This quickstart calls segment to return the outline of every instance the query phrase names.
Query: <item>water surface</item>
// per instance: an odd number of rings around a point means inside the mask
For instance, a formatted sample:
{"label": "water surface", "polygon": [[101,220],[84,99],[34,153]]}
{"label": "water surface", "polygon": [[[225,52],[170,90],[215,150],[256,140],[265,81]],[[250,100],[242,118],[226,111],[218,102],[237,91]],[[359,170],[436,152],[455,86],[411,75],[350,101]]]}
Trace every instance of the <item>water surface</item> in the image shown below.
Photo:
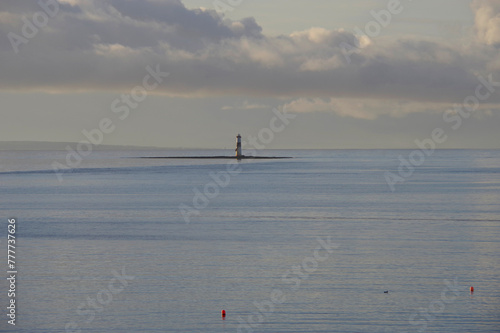
{"label": "water surface", "polygon": [[[65,152],[0,152],[1,164],[0,176],[2,223],[6,231],[8,217],[17,217],[18,315],[15,331],[29,332],[128,332],[238,332],[329,332],[500,332],[500,150],[439,150],[392,192],[383,176],[386,171],[397,173],[399,155],[407,157],[411,151],[380,150],[266,151],[269,156],[295,156],[285,160],[240,161],[238,172],[214,187],[213,175],[226,172],[228,160],[159,160],[134,158],[140,156],[192,154],[225,155],[222,151],[121,151],[93,152],[74,171],[64,173],[60,182],[50,166],[53,161],[64,162]],[[319,239],[336,243],[335,249],[319,251],[323,261],[314,260],[314,254],[320,243]],[[186,224],[180,205],[197,210]],[[10,329],[3,309],[0,330]],[[211,198],[193,202],[206,188]],[[8,285],[5,280],[0,285],[4,296]],[[116,274],[128,276],[121,285]],[[221,321],[221,309],[227,310],[227,318]],[[6,245],[6,233],[2,231],[1,243]],[[471,285],[475,287],[474,295],[468,291]]]}

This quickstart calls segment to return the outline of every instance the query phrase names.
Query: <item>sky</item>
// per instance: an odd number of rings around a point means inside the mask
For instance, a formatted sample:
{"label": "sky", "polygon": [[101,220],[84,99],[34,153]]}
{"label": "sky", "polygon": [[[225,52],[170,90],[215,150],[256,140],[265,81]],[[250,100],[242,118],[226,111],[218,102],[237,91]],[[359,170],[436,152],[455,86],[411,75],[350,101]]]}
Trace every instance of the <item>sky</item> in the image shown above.
{"label": "sky", "polygon": [[67,142],[92,141],[96,144],[147,146],[182,148],[232,148],[237,134],[242,134],[245,144],[253,137],[265,149],[354,149],[417,148],[419,143],[433,140],[436,148],[500,148],[500,0],[308,0],[0,0],[0,141],[42,141]]}

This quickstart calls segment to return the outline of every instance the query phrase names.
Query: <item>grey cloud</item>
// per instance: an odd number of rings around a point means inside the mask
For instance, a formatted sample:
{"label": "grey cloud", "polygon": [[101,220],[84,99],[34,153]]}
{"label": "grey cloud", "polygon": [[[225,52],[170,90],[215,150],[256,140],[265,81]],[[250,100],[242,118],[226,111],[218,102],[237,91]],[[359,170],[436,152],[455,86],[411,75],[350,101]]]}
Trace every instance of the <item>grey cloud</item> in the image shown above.
{"label": "grey cloud", "polygon": [[29,1],[9,0],[4,0],[0,2],[0,12],[21,13],[34,12],[40,9],[41,8],[37,5],[36,1]]}
{"label": "grey cloud", "polygon": [[[189,10],[178,0],[159,1],[121,0],[86,1],[85,5],[76,5],[52,18],[47,27],[25,45],[21,45],[19,54],[15,54],[5,36],[12,31],[20,34],[20,28],[0,19],[0,90],[65,92],[103,90],[119,91],[126,90],[141,82],[147,66],[159,64],[161,69],[172,73],[155,93],[170,95],[197,96],[238,94],[247,96],[344,98],[393,99],[426,102],[461,103],[466,96],[473,94],[478,83],[476,74],[486,75],[491,73],[500,81],[499,51],[481,38],[467,50],[461,45],[446,45],[431,41],[411,39],[378,38],[369,45],[362,45],[347,61],[345,45],[360,46],[358,37],[349,32],[312,28],[305,31],[274,37],[263,34],[262,29],[253,18],[234,21],[222,18],[212,10]],[[500,102],[499,93],[488,102]],[[21,18],[17,9],[8,13]]]}
{"label": "grey cloud", "polygon": [[[24,15],[28,15],[41,10],[41,8],[37,1],[17,0],[2,0],[0,3],[0,13],[5,12],[19,14]],[[79,6],[74,6],[70,4],[66,3],[59,3],[59,7],[62,12],[71,12],[75,13],[80,12]],[[48,0],[41,0],[44,4],[48,2]]]}
{"label": "grey cloud", "polygon": [[154,1],[118,0],[110,0],[110,4],[123,15],[138,21],[154,21],[169,25],[174,27],[179,35],[185,38],[198,38],[203,37],[213,41],[217,41],[221,39],[249,35],[254,37],[258,37],[261,29],[254,21],[243,20],[244,30],[240,32],[236,32],[213,11],[205,11],[197,9],[193,10],[189,10],[182,4],[180,0],[170,0],[159,2]]}

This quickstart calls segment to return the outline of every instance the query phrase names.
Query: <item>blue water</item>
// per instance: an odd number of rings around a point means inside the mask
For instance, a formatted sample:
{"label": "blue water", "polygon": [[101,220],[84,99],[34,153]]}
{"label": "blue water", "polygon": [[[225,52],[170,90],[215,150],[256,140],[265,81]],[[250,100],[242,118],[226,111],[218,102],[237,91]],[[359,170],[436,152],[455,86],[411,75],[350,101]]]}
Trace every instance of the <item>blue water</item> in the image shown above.
{"label": "blue water", "polygon": [[[398,175],[399,157],[409,158],[410,150],[374,150],[304,151],[266,151],[263,155],[294,156],[283,160],[245,160],[230,166],[226,160],[158,160],[134,158],[139,156],[172,155],[219,155],[233,152],[207,151],[120,151],[92,152],[71,172],[64,173],[60,182],[50,166],[54,160],[64,164],[65,152],[0,152],[1,251],[6,259],[7,218],[17,217],[17,314],[15,327],[7,324],[7,280],[0,282],[1,308],[0,330],[31,332],[211,332],[500,332],[500,150],[437,150],[391,191],[384,176],[387,171]],[[180,206],[189,207],[188,220],[183,215]],[[221,178],[219,186],[212,179],[217,172]],[[200,199],[200,194],[207,190],[209,198]],[[228,312],[223,321],[220,310]],[[228,174],[229,167],[238,171]]]}

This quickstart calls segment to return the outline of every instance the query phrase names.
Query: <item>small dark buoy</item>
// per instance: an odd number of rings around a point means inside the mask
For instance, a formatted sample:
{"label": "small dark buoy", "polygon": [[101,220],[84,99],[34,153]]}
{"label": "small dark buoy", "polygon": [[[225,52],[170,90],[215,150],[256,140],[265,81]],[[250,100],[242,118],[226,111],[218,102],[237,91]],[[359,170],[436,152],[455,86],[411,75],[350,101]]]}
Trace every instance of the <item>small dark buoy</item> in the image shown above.
{"label": "small dark buoy", "polygon": [[388,291],[384,291],[384,293],[388,294],[390,292]]}
{"label": "small dark buoy", "polygon": [[221,312],[221,316],[224,320],[226,316],[226,311],[224,310],[222,310]]}
{"label": "small dark buoy", "polygon": [[474,292],[474,288],[472,285],[470,288],[470,292],[473,293]]}

